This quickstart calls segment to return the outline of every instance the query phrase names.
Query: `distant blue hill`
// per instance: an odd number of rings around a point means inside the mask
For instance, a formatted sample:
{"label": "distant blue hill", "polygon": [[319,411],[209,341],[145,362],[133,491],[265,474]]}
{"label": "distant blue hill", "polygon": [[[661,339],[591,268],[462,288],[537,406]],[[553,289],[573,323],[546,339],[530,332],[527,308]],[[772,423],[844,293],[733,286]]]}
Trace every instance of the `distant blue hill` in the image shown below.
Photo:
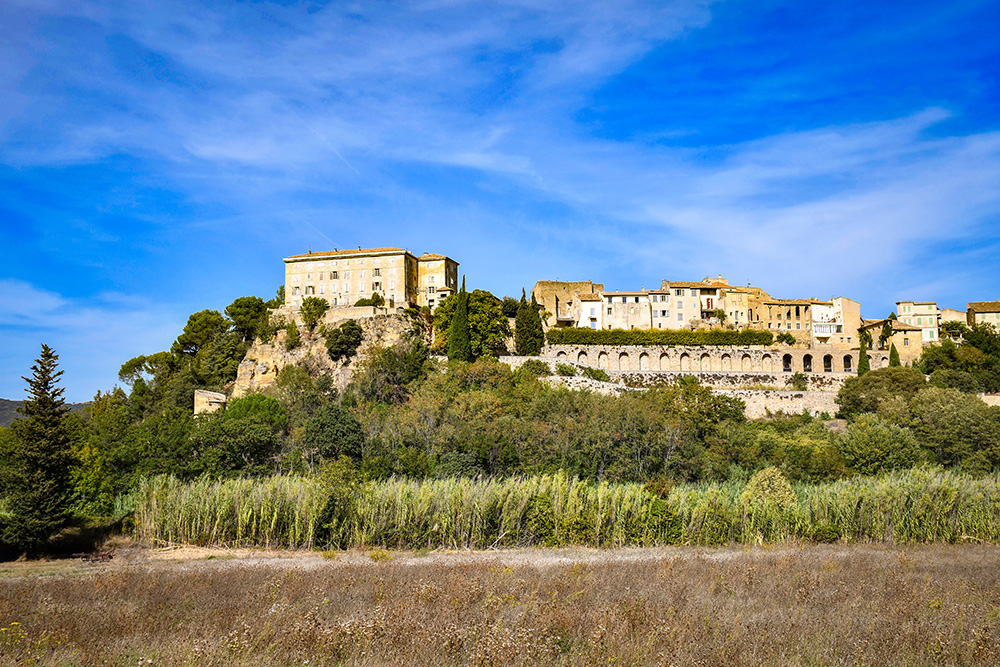
{"label": "distant blue hill", "polygon": [[[0,399],[0,426],[7,427],[19,416],[16,410],[23,404],[23,401],[14,401],[6,399]],[[81,410],[91,402],[85,402],[79,403],[68,404],[72,411],[76,411]]]}

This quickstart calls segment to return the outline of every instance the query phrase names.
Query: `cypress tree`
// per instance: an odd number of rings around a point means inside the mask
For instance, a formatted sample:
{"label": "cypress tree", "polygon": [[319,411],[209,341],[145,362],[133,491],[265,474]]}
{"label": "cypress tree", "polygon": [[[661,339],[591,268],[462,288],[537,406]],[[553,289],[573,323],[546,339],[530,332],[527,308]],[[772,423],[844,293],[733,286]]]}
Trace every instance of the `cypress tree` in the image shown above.
{"label": "cypress tree", "polygon": [[544,333],[539,310],[540,309],[533,293],[532,298],[528,308],[528,316],[529,334],[528,336],[529,346],[527,354],[534,356],[540,354],[544,341]]}
{"label": "cypress tree", "polygon": [[58,355],[43,343],[41,354],[32,368],[32,378],[23,378],[29,385],[27,391],[29,397],[18,411],[24,417],[11,424],[14,440],[14,447],[9,458],[8,518],[3,540],[32,556],[37,555],[49,537],[64,525],[69,515],[70,499],[70,467],[72,459],[69,430],[65,418],[69,411],[62,396],[64,390],[56,385],[63,371],[56,371]]}
{"label": "cypress tree", "polygon": [[860,347],[858,367],[858,375],[859,377],[870,371],[870,361],[867,352],[867,343],[864,337],[862,338]]}
{"label": "cypress tree", "polygon": [[471,348],[468,307],[469,298],[465,288],[465,278],[463,277],[461,290],[457,296],[458,300],[448,331],[448,361],[463,361],[468,362],[473,360]]}
{"label": "cypress tree", "polygon": [[897,367],[901,366],[901,363],[898,351],[894,343],[890,347],[889,366],[892,367]]}
{"label": "cypress tree", "polygon": [[526,299],[525,291],[522,287],[522,296],[519,303],[515,320],[515,330],[514,334],[515,342],[515,351],[518,356],[528,356],[532,354],[531,335],[531,327],[529,310],[529,306]]}

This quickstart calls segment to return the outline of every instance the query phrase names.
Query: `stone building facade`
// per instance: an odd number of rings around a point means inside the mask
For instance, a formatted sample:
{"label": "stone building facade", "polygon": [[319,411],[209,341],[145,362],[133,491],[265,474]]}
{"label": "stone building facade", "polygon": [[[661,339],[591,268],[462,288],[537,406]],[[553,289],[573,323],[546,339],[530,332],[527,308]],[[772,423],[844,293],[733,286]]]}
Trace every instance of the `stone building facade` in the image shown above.
{"label": "stone building facade", "polygon": [[1000,328],[1000,301],[989,301],[987,302],[970,302],[967,306],[967,321],[968,325],[983,323],[989,323]]}
{"label": "stone building facade", "polygon": [[547,329],[556,326],[578,326],[582,318],[586,317],[587,327],[590,323],[589,306],[585,310],[581,300],[582,296],[586,295],[589,299],[595,296],[599,296],[604,289],[604,285],[587,281],[558,281],[545,280],[537,282],[531,291],[531,295],[542,308],[543,313],[548,313],[549,317],[543,317],[543,328]]}
{"label": "stone building facade", "polygon": [[[923,336],[921,327],[907,324],[897,319],[886,318],[879,320],[863,320],[862,329],[870,334],[873,342],[871,353],[888,352],[892,345],[896,346],[902,363],[912,362],[921,356],[923,345]],[[883,342],[880,339],[884,327],[887,323],[891,325],[892,331],[891,336]],[[873,362],[872,369],[876,368]]]}
{"label": "stone building facade", "polygon": [[458,262],[443,255],[425,254],[418,257],[401,248],[375,248],[359,249],[306,253],[285,258],[285,304],[297,309],[305,297],[314,296],[326,299],[333,306],[351,306],[359,300],[377,294],[381,295],[389,308],[401,306],[436,307],[445,297],[458,289]]}

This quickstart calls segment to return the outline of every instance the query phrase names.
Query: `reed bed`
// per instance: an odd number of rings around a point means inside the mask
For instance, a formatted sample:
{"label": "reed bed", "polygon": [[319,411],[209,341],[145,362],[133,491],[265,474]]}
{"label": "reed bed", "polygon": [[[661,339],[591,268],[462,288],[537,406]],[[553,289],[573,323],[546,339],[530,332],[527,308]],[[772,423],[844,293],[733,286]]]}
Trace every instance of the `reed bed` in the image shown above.
{"label": "reed bed", "polygon": [[168,475],[143,482],[136,499],[136,534],[146,541],[205,545],[316,548],[382,547],[391,549],[516,547],[581,545],[603,547],[679,544],[771,543],[792,539],[830,541],[910,543],[1000,542],[1000,479],[995,475],[977,478],[937,468],[917,468],[877,477],[856,477],[823,484],[793,486],[796,502],[780,507],[766,498],[747,498],[743,483],[683,485],[673,488],[664,500],[636,484],[593,483],[558,474],[504,479],[388,480],[369,484],[345,497],[313,477],[278,476],[261,479],[180,481]]}

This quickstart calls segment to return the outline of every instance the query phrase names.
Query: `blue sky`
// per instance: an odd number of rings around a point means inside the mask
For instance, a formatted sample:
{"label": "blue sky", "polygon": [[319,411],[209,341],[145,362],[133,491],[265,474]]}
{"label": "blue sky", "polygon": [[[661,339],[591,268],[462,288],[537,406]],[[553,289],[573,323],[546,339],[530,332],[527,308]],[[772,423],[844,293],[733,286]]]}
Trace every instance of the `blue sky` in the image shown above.
{"label": "blue sky", "polygon": [[1000,2],[961,2],[505,2],[72,2],[57,0],[0,0],[0,371],[0,397],[22,398],[25,376],[43,341],[60,352],[67,397],[78,402],[113,387],[122,361],[169,347],[192,311],[224,307],[239,295],[271,296],[283,277],[282,257],[308,250],[387,245],[446,254],[460,261],[470,285],[513,296],[540,279],[591,279],[612,288],[632,289],[720,274],[785,297],[846,295],[862,302],[865,316],[885,316],[899,299],[935,300],[948,308],[1000,296]]}

